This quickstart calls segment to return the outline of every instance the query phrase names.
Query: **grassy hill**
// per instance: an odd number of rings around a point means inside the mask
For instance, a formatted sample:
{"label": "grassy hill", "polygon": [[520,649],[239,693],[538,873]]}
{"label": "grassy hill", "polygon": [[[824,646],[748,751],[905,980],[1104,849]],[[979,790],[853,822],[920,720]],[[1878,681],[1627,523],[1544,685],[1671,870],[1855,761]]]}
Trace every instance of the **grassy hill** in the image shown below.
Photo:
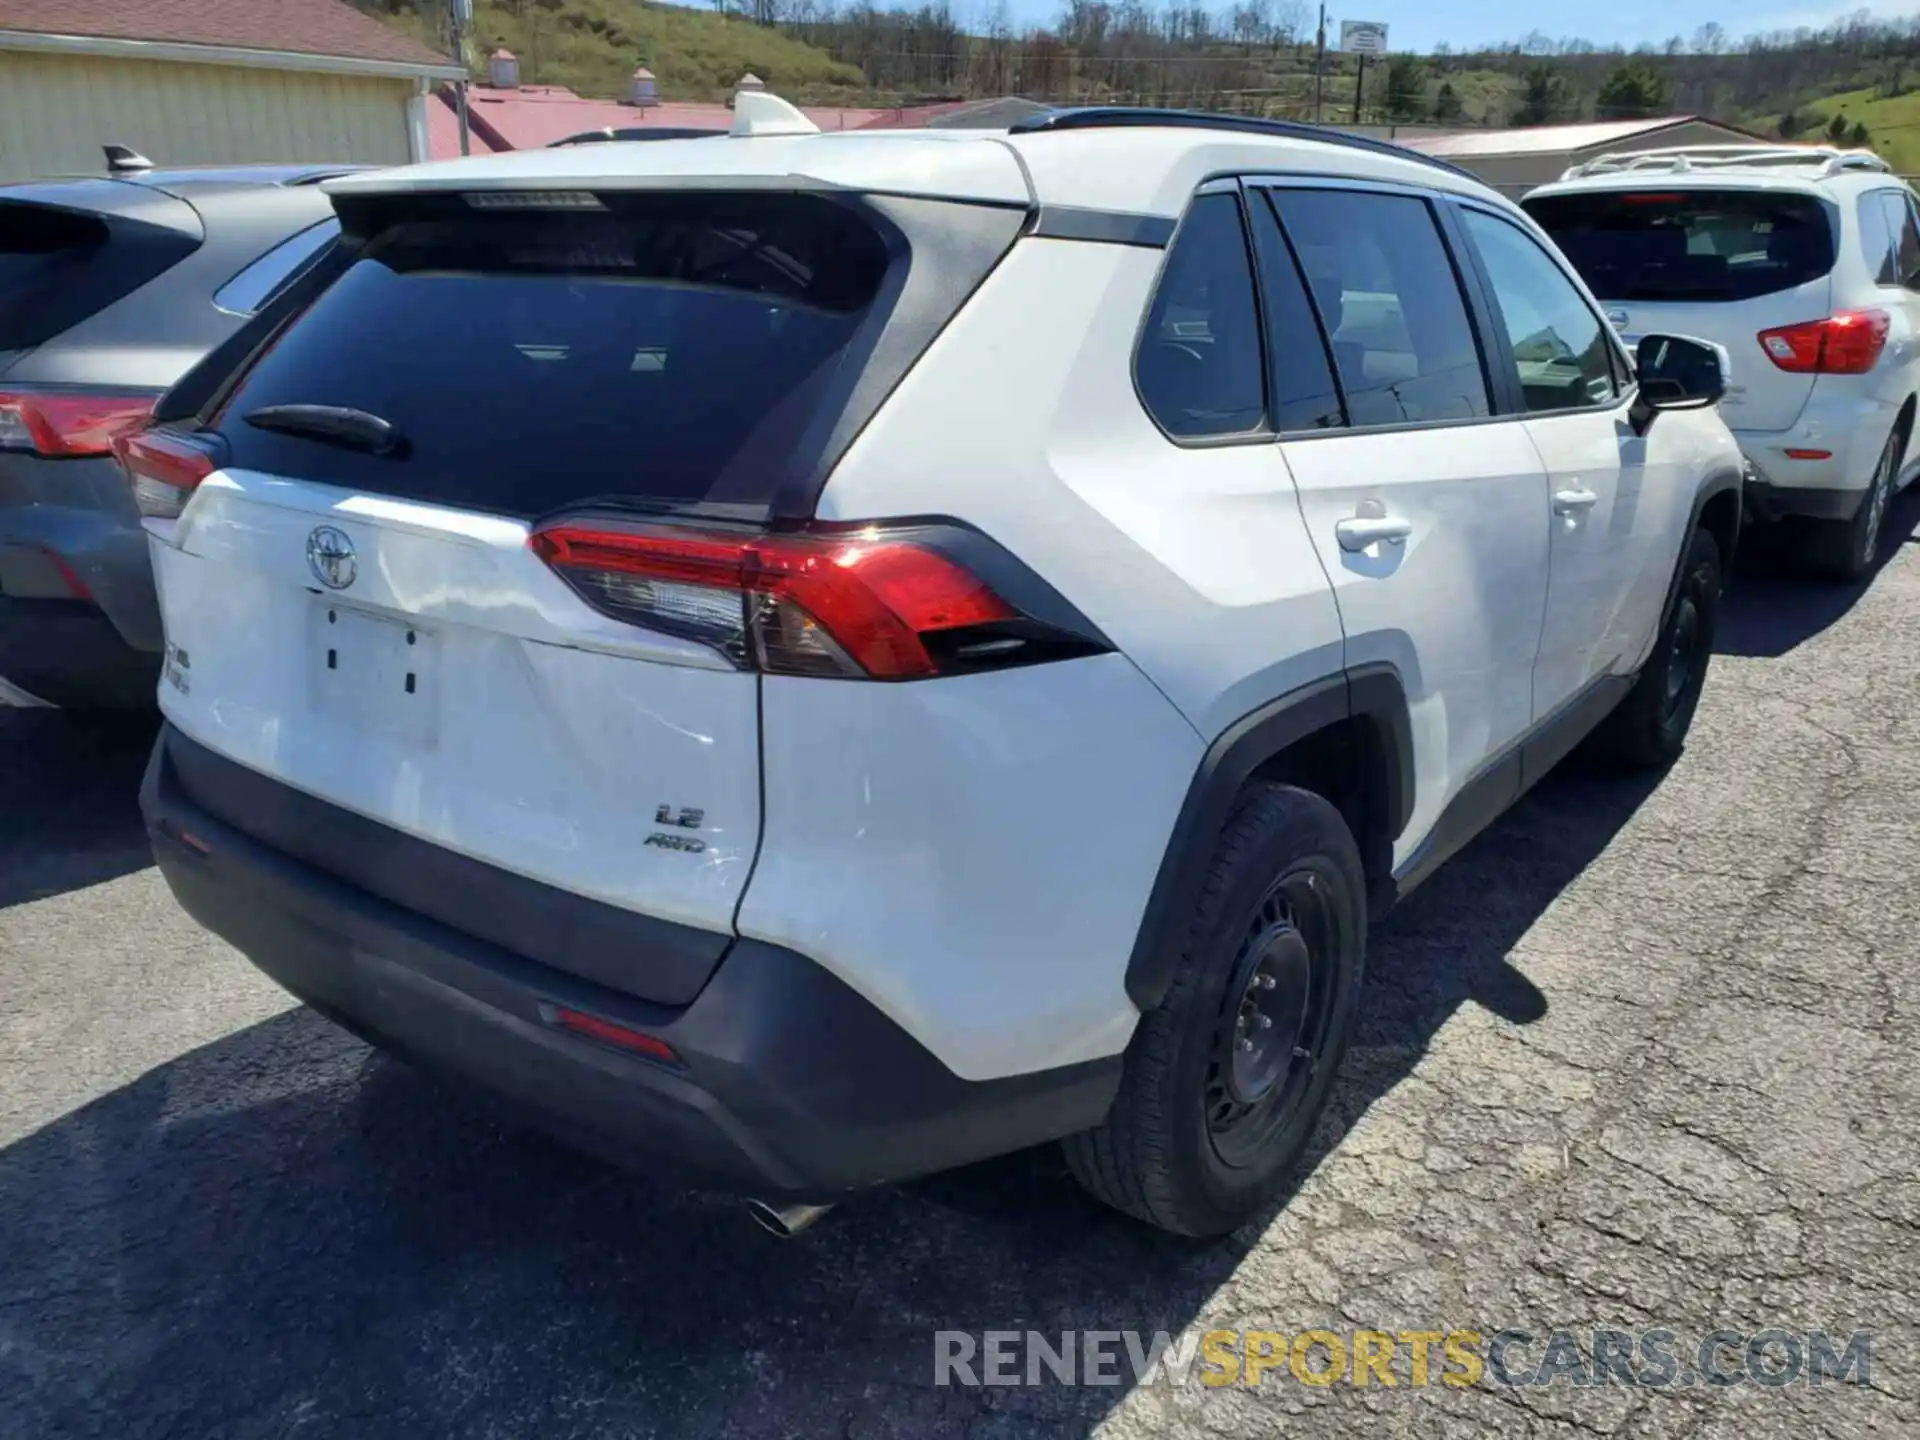
{"label": "grassy hill", "polygon": [[[1830,95],[1805,106],[1801,113],[1815,115],[1823,125],[1836,114],[1843,114],[1849,123],[1864,123],[1869,130],[1872,147],[1902,174],[1920,173],[1920,90],[1886,98],[1873,88]],[[1817,138],[1811,131],[1804,138],[1810,140]]]}
{"label": "grassy hill", "polygon": [[[471,35],[475,76],[484,76],[486,55],[502,44],[520,58],[522,82],[564,85],[587,96],[616,97],[625,93],[632,70],[643,63],[655,73],[664,99],[723,100],[743,72],[753,71],[790,100],[843,99],[866,85],[861,71],[802,41],[736,16],[629,0],[476,0]],[[428,43],[444,49],[444,5],[433,0],[420,7],[402,0],[355,0],[362,7]]]}

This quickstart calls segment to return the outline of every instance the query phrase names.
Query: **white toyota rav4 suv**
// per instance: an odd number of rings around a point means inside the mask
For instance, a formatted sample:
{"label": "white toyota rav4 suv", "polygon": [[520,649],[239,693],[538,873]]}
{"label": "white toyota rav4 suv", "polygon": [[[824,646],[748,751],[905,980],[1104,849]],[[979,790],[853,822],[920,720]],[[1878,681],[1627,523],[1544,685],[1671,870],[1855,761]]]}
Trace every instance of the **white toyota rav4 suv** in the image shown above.
{"label": "white toyota rav4 suv", "polygon": [[1749,145],[1648,151],[1605,156],[1570,170],[1561,183],[1532,191],[1522,203],[1575,265],[1628,341],[1648,330],[1682,333],[1722,344],[1731,360],[1723,412],[1753,469],[1745,496],[1750,518],[1803,521],[1807,556],[1834,577],[1857,580],[1874,562],[1889,498],[1913,473],[1912,441],[1920,370],[1920,234],[1913,194],[1876,155],[1827,148]]}
{"label": "white toyota rav4 suv", "polygon": [[1679,753],[1708,665],[1721,582],[1739,527],[1741,456],[1712,407],[1724,380],[1712,347],[1650,338],[1635,363],[1533,222],[1468,176],[1382,145],[1276,124],[1140,111],[1053,112],[999,133],[818,134],[776,97],[742,96],[734,138],[581,147],[423,166],[334,182],[341,251],[161,402],[158,424],[119,446],[145,515],[169,640],[160,737],[142,797],[161,866],[180,903],[298,996],[382,1046],[495,1088],[586,1146],[762,1197],[777,1210],[1064,1137],[1074,1170],[1104,1200],[1175,1232],[1220,1233],[1258,1213],[1285,1184],[1327,1096],[1355,1013],[1368,925],[1604,720],[1628,760],[1659,765]]}

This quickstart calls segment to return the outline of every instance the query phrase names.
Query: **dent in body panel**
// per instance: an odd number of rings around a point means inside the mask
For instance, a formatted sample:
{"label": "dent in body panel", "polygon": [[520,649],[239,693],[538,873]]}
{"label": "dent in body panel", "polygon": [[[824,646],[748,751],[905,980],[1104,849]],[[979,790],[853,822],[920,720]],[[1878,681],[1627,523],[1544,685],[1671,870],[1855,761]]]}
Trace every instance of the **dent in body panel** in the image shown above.
{"label": "dent in body panel", "polygon": [[772,675],[763,680],[764,843],[737,920],[740,934],[805,953],[854,987],[965,1079],[976,1080],[1051,1068],[1122,1051],[1137,1019],[1123,977],[1166,841],[1204,749],[1191,727],[1121,655],[1102,656],[898,685],[843,684]]}

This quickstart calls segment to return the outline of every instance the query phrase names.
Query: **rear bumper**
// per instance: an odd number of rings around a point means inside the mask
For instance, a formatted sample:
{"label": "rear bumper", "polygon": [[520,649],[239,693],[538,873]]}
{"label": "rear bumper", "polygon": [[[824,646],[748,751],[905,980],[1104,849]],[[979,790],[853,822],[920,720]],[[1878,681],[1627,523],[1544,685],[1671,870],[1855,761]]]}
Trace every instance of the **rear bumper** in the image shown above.
{"label": "rear bumper", "polygon": [[1865,490],[1831,489],[1776,485],[1750,474],[1744,486],[1744,509],[1761,520],[1772,521],[1791,517],[1827,520],[1851,520],[1865,498]]}
{"label": "rear bumper", "polygon": [[1897,407],[1847,393],[1837,386],[1818,385],[1797,423],[1788,431],[1733,430],[1735,437],[1754,472],[1747,489],[1753,511],[1762,518],[1849,519],[1857,512],[1897,416]]}
{"label": "rear bumper", "polygon": [[74,598],[71,580],[78,580],[127,647],[159,655],[164,643],[147,542],[124,479],[113,460],[100,458],[55,460],[14,452],[0,452],[0,594],[32,598]]}
{"label": "rear bumper", "polygon": [[101,609],[82,600],[36,599],[0,595],[0,678],[33,697],[61,707],[143,709],[155,706],[161,656],[132,649]]}
{"label": "rear bumper", "polygon": [[[674,1008],[642,1001],[535,962],[375,897],[241,834],[198,808],[182,791],[167,753],[173,729],[164,726],[143,785],[142,805],[161,871],[183,908],[299,998],[379,1046],[492,1091],[564,1139],[638,1169],[669,1172],[701,1183],[772,1197],[818,1200],[987,1158],[1093,1126],[1104,1117],[1118,1084],[1120,1056],[1031,1075],[973,1083],[959,1078],[855,991],[807,958],[778,946],[738,939],[692,1003]],[[560,1031],[548,1021],[554,1005],[572,1008],[653,1035],[673,1047],[680,1064],[658,1063]]]}

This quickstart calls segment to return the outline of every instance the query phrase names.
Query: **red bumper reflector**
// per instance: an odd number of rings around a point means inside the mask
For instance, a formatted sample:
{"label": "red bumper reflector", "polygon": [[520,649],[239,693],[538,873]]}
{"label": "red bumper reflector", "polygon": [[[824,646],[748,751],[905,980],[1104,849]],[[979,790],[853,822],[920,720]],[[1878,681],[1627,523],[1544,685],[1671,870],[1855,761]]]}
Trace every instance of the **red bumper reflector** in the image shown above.
{"label": "red bumper reflector", "polygon": [[558,1027],[609,1045],[669,1063],[679,1063],[679,1057],[669,1045],[656,1037],[596,1016],[561,1006],[552,1006],[550,1010],[551,1022]]}
{"label": "red bumper reflector", "polygon": [[1821,449],[1802,449],[1788,448],[1784,452],[1787,458],[1800,461],[1815,461],[1832,459],[1832,451]]}

